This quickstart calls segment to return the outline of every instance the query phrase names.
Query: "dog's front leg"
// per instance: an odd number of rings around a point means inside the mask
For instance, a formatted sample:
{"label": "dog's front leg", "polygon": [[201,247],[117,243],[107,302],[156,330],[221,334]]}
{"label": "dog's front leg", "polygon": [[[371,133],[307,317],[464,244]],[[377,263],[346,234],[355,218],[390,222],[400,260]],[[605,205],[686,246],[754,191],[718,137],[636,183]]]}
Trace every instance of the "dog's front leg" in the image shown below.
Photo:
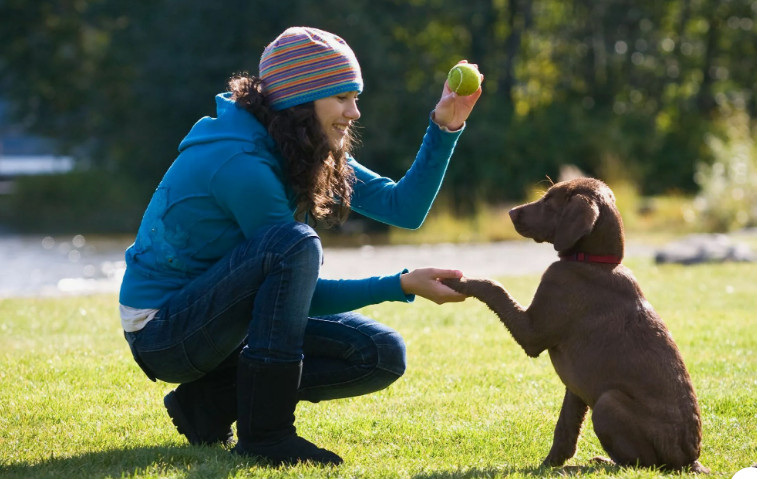
{"label": "dog's front leg", "polygon": [[542,463],[543,466],[555,467],[560,466],[574,455],[576,451],[578,438],[580,434],[581,427],[589,407],[586,403],[577,396],[566,389],[566,393],[563,402],[561,410],[554,433],[553,443],[549,453]]}
{"label": "dog's front leg", "polygon": [[526,309],[519,304],[499,283],[488,279],[458,278],[441,280],[446,285],[463,294],[477,298],[485,304],[494,312],[509,331],[517,343],[525,350],[526,354],[532,357],[536,357],[550,345],[545,344],[541,332],[536,331]]}

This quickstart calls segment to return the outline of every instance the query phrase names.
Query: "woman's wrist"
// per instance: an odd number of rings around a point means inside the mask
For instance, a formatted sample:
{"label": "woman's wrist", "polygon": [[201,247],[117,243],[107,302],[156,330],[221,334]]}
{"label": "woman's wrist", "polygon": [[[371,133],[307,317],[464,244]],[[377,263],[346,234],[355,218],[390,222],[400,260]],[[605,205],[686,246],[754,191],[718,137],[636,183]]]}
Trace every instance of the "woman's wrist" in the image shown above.
{"label": "woman's wrist", "polygon": [[400,286],[404,294],[408,295],[409,294],[413,294],[413,293],[407,290],[410,288],[409,283],[410,278],[409,277],[409,272],[407,271],[402,272],[399,277],[400,282]]}
{"label": "woman's wrist", "polygon": [[431,114],[431,120],[443,131],[453,133],[458,132],[465,126],[465,122],[459,125],[453,125],[451,126],[437,121],[435,113],[437,113],[435,109]]}

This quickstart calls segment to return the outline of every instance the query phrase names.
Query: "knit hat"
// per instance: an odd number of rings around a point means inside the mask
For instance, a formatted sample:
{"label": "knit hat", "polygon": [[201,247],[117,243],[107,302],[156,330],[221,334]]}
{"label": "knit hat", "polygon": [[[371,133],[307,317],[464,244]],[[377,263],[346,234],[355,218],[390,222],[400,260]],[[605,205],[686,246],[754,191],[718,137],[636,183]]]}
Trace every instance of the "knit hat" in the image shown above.
{"label": "knit hat", "polygon": [[259,76],[263,81],[263,93],[268,97],[271,107],[275,110],[282,110],[292,106],[351,91],[362,92],[363,84],[360,67],[354,53],[343,39],[326,31],[308,27],[291,27],[286,30],[265,48],[259,63]]}

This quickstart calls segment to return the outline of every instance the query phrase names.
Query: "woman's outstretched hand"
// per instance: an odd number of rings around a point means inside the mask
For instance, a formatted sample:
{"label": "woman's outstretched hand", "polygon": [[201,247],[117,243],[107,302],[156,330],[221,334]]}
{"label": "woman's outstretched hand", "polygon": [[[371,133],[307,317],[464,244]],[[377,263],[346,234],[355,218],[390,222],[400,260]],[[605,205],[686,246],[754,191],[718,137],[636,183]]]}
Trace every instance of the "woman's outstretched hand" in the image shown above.
{"label": "woman's outstretched hand", "polygon": [[[481,87],[471,95],[461,96],[451,91],[451,90],[446,80],[443,89],[442,95],[434,110],[433,119],[439,126],[445,127],[453,131],[460,129],[472,111],[478,99],[482,93]],[[464,60],[458,63],[468,63]],[[483,74],[481,78],[483,82]]]}
{"label": "woman's outstretched hand", "polygon": [[453,270],[433,268],[421,268],[401,275],[400,278],[402,289],[407,294],[414,294],[430,300],[438,304],[442,304],[448,302],[461,302],[465,300],[466,296],[457,292],[443,284],[440,280],[447,278],[461,278],[464,274],[458,270]]}

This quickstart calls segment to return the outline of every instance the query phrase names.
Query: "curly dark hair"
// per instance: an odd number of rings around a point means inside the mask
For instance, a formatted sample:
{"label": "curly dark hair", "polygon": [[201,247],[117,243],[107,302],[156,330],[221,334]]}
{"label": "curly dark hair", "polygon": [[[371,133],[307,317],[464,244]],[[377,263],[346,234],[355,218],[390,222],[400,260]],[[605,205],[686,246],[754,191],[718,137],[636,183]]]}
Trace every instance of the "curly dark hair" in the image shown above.
{"label": "curly dark hair", "polygon": [[349,213],[350,203],[355,177],[353,169],[347,165],[347,157],[356,140],[351,129],[341,148],[334,150],[316,117],[313,102],[298,105],[279,111],[271,109],[262,90],[262,79],[245,73],[233,76],[228,83],[228,89],[232,94],[232,99],[241,107],[253,114],[265,127],[277,146],[281,155],[285,160],[285,170],[289,184],[296,196],[295,218],[304,222],[310,214],[316,220],[330,226],[342,223]]}

